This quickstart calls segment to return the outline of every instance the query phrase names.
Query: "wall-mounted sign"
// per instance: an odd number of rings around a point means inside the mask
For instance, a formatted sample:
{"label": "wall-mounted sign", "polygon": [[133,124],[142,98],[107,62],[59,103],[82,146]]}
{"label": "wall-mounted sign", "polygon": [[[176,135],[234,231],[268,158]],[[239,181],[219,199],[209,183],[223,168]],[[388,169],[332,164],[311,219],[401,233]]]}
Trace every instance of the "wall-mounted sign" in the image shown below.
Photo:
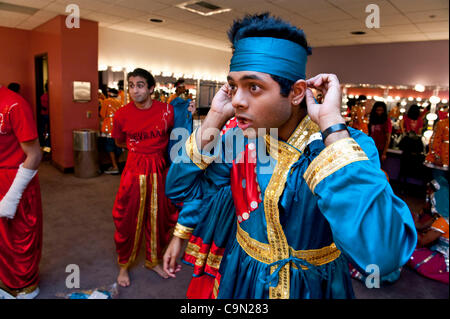
{"label": "wall-mounted sign", "polygon": [[91,83],[89,82],[74,81],[73,84],[73,98],[74,102],[87,102],[91,101]]}

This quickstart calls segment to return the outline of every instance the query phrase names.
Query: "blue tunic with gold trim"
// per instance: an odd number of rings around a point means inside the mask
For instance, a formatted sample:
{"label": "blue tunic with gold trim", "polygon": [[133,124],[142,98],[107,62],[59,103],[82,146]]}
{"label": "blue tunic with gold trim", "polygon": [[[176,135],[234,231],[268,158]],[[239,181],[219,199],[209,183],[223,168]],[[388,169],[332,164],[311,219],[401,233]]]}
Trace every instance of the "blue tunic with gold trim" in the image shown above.
{"label": "blue tunic with gold trim", "polygon": [[[166,192],[173,201],[183,201],[185,205],[179,216],[174,235],[183,238],[191,238],[186,254],[195,257],[194,263],[217,278],[212,296],[221,298],[353,298],[353,292],[348,269],[349,261],[363,272],[368,265],[378,267],[381,275],[388,274],[406,263],[414,250],[417,238],[413,220],[407,205],[394,194],[380,166],[376,147],[371,139],[359,131],[349,128],[351,138],[340,140],[326,147],[320,137],[318,126],[306,116],[286,143],[268,135],[252,140],[244,138],[239,128],[231,128],[222,137],[222,142],[215,147],[214,154],[208,156],[200,153],[195,142],[195,133],[187,140],[184,158],[172,165],[167,178]],[[224,205],[218,204],[217,199],[224,201]],[[234,205],[228,204],[230,195]],[[206,245],[202,237],[208,237]],[[219,272],[210,271],[219,268]]]}

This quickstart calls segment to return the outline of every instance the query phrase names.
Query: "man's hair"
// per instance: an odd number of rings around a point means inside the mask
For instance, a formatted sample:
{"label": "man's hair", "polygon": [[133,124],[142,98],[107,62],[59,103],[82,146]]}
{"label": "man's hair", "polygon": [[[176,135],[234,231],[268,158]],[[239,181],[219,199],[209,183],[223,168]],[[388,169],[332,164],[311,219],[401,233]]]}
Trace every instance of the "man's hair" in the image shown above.
{"label": "man's hair", "polygon": [[417,120],[419,118],[420,114],[420,109],[418,105],[416,104],[412,104],[414,105],[411,105],[407,113],[407,117],[413,120]]}
{"label": "man's hair", "polygon": [[154,78],[151,73],[144,69],[140,68],[137,68],[127,74],[127,81],[128,81],[130,77],[134,77],[138,76],[143,78],[146,79],[148,87],[149,88],[153,87],[156,83]]}
{"label": "man's hair", "polygon": [[[235,48],[234,44],[241,39],[251,37],[269,37],[287,40],[298,44],[307,50],[308,54],[312,51],[308,45],[303,30],[302,30],[279,18],[272,16],[266,12],[266,13],[251,15],[247,15],[240,20],[235,20],[228,32],[228,37],[232,45],[233,53]],[[280,85],[280,94],[284,97],[288,96],[295,82],[293,81],[279,76],[271,75],[272,79]],[[302,106],[306,106],[306,99],[303,99]]]}
{"label": "man's hair", "polygon": [[174,87],[176,87],[180,85],[185,83],[185,80],[183,79],[179,79],[174,83]]}
{"label": "man's hair", "polygon": [[8,88],[8,89],[17,93],[19,93],[20,89],[20,84],[18,83],[13,82],[9,83],[9,84],[7,88]]}

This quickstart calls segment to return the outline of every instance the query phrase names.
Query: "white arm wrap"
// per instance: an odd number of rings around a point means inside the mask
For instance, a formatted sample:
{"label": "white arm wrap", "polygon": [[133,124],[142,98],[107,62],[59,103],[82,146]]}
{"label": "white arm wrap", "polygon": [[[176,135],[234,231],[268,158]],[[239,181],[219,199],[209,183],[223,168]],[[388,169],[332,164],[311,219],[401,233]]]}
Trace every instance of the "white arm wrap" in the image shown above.
{"label": "white arm wrap", "polygon": [[21,199],[23,193],[26,188],[38,171],[25,168],[22,163],[19,167],[18,171],[12,184],[6,194],[0,202],[0,217],[6,217],[11,219],[15,217],[17,207]]}

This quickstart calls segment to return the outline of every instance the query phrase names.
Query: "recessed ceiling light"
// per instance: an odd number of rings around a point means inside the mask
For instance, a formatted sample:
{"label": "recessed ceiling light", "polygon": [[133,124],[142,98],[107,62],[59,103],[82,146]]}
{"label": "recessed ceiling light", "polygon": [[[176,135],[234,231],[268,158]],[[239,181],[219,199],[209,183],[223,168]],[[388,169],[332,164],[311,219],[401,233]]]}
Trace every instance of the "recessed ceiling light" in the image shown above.
{"label": "recessed ceiling light", "polygon": [[151,22],[156,23],[160,23],[164,22],[164,20],[156,18],[152,18],[148,20]]}
{"label": "recessed ceiling light", "polygon": [[363,31],[354,31],[349,33],[352,33],[350,34],[357,35],[363,35],[367,33]]}
{"label": "recessed ceiling light", "polygon": [[223,13],[231,11],[231,8],[223,8],[211,3],[204,1],[192,0],[176,5],[176,7],[201,15],[206,16],[208,16]]}

